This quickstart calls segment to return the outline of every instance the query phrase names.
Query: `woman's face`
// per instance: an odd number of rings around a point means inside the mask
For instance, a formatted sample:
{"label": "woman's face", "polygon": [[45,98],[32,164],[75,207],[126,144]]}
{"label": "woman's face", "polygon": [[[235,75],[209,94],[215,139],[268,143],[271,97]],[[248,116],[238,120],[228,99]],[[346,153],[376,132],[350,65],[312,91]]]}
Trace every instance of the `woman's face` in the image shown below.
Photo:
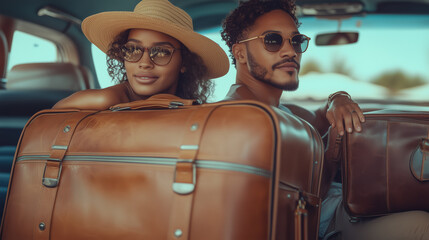
{"label": "woman's face", "polygon": [[[133,49],[136,51],[144,51],[142,57],[138,60],[132,59],[132,62],[124,60],[124,63],[128,80],[134,92],[141,97],[145,98],[160,93],[164,93],[175,94],[177,87],[179,75],[182,68],[182,59],[180,50],[178,50],[181,46],[177,40],[165,34],[155,31],[143,29],[132,29],[129,34],[127,43],[125,45],[125,49]],[[171,59],[166,65],[165,62],[169,59],[168,55],[172,52]],[[152,49],[152,60],[151,60],[148,49]]]}

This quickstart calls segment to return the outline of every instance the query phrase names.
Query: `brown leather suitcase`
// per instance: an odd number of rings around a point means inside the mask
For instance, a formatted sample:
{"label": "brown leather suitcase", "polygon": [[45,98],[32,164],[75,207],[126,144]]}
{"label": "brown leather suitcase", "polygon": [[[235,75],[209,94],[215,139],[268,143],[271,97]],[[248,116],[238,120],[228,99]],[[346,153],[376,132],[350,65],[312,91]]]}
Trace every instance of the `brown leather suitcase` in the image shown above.
{"label": "brown leather suitcase", "polygon": [[390,213],[413,210],[429,210],[429,112],[408,112],[385,110],[365,113],[366,122],[362,125],[363,131],[359,133],[347,134],[343,142],[343,162],[342,166],[343,184],[343,201],[346,209],[352,217],[367,217],[378,216]]}
{"label": "brown leather suitcase", "polygon": [[27,124],[21,136],[14,162],[2,226],[2,239],[164,239],[317,239],[320,200],[319,195],[321,172],[323,164],[323,145],[317,132],[306,122],[256,101],[236,101],[193,106],[191,101],[160,95],[148,100],[119,105],[105,111],[55,110],[44,110],[34,115]]}

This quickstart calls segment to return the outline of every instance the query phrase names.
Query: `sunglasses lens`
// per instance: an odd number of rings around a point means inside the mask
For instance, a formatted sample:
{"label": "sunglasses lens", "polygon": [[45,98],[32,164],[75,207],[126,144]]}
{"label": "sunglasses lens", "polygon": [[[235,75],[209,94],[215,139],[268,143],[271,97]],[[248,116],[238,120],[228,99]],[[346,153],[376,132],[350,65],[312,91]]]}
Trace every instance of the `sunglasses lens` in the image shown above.
{"label": "sunglasses lens", "polygon": [[273,52],[280,51],[278,50],[282,47],[283,41],[283,39],[281,35],[277,33],[269,33],[265,35],[264,40],[264,44],[267,51]]}
{"label": "sunglasses lens", "polygon": [[132,62],[136,62],[140,60],[144,52],[145,51],[136,45],[132,44],[125,44],[122,48],[122,57],[125,61]]}
{"label": "sunglasses lens", "polygon": [[294,35],[291,40],[291,44],[294,49],[296,53],[301,53],[305,52],[308,47],[309,42],[307,37],[304,35]]}
{"label": "sunglasses lens", "polygon": [[150,47],[150,52],[149,52],[151,60],[156,64],[159,65],[165,65],[169,63],[171,59],[175,49],[164,46],[156,46],[151,48]]}

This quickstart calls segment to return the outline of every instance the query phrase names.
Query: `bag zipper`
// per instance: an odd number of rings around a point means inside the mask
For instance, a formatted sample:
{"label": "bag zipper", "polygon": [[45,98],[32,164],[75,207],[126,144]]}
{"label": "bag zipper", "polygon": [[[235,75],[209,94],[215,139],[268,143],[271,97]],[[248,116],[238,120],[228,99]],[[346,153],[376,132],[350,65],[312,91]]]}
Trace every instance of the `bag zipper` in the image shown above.
{"label": "bag zipper", "polygon": [[[77,156],[66,156],[63,161],[71,161],[94,162],[107,162],[130,163],[145,164],[158,165],[162,165],[175,166],[179,160],[174,158],[143,157],[131,156],[86,156],[81,155]],[[272,172],[268,170],[247,165],[227,162],[223,162],[210,160],[196,160],[195,162],[197,168],[208,169],[212,169],[232,171],[241,172],[257,175],[268,178],[272,178]],[[27,156],[21,156],[17,158],[17,162],[23,161],[34,160],[48,160],[50,155],[29,155]]]}

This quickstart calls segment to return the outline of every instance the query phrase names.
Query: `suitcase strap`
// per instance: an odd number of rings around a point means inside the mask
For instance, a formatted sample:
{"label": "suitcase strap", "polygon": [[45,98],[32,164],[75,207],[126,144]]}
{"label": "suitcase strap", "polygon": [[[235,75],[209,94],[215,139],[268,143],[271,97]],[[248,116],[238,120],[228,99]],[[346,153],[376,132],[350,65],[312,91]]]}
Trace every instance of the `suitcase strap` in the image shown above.
{"label": "suitcase strap", "polygon": [[71,117],[63,122],[64,128],[58,132],[51,150],[50,156],[45,166],[42,183],[45,187],[51,188],[55,188],[59,183],[61,173],[62,165],[62,161],[67,151],[73,135],[76,128],[80,122],[82,120],[88,116],[93,114],[96,112],[75,112]]}
{"label": "suitcase strap", "polygon": [[196,165],[195,161],[197,156],[201,139],[207,122],[211,114],[217,107],[201,107],[192,112],[186,125],[187,130],[185,132],[179,152],[179,159],[176,164],[173,182],[172,186],[173,190],[176,194],[174,194],[173,204],[170,217],[170,222],[168,234],[168,239],[189,239],[193,200],[196,181]]}
{"label": "suitcase strap", "polygon": [[34,229],[34,239],[47,240],[50,238],[51,226],[51,220],[58,188],[57,187],[59,183],[62,167],[62,162],[69,145],[74,132],[79,123],[86,117],[97,112],[76,112],[64,122],[64,128],[59,131],[54,141],[54,145],[52,147],[50,156],[45,165],[42,181],[42,191],[44,191],[43,198],[39,200],[40,206],[34,211],[37,211],[37,224]]}

